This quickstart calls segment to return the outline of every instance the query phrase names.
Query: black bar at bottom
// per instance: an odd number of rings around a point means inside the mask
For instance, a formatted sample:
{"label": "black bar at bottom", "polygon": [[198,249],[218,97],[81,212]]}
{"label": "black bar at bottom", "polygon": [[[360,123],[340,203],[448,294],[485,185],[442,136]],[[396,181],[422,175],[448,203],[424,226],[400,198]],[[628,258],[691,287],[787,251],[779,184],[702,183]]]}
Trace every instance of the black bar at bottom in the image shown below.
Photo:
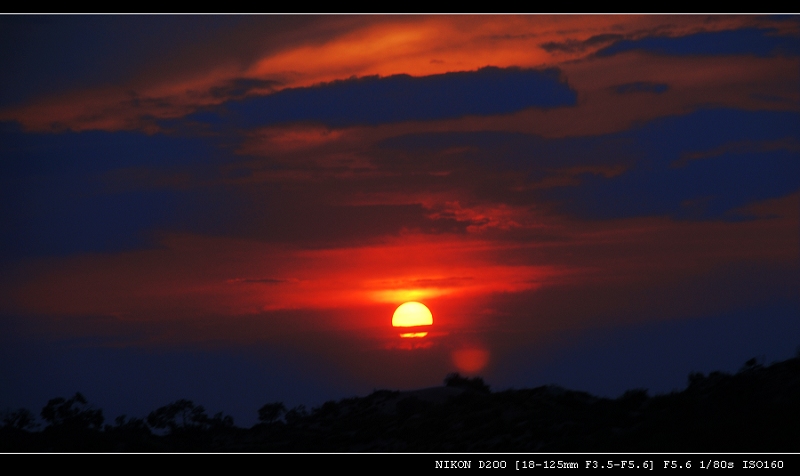
{"label": "black bar at bottom", "polygon": [[800,453],[462,453],[257,453],[237,454],[225,454],[141,455],[121,456],[140,460],[144,465],[151,456],[173,458],[220,458],[233,457],[249,463],[268,464],[272,467],[306,471],[356,470],[375,471],[390,471],[403,476],[418,476],[417,471],[460,471],[469,470],[543,473],[579,470],[601,474],[619,471],[634,472],[651,472],[679,474],[702,470],[739,469],[770,471],[777,474],[791,469],[796,474],[800,464]]}
{"label": "black bar at bottom", "polygon": [[[205,464],[204,459],[236,458],[241,462],[254,463],[299,471],[363,470],[370,471],[390,469],[401,476],[418,476],[416,471],[460,471],[469,470],[542,473],[580,470],[584,472],[607,473],[618,471],[635,472],[652,472],[678,474],[701,470],[738,469],[769,471],[777,474],[791,469],[796,474],[800,464],[800,453],[221,453],[215,454],[195,453],[173,454],[169,453],[147,454],[128,453],[124,454],[104,453],[115,458],[126,458],[125,466],[132,470],[139,464],[143,470],[152,467],[151,458],[167,458],[196,459],[198,464]],[[67,458],[69,462],[80,464],[82,454],[53,453],[49,454],[25,453],[16,455],[24,458],[30,455],[40,458]],[[102,458],[102,454],[93,454],[92,458]]]}
{"label": "black bar at bottom", "polygon": [[402,475],[404,471],[438,471],[467,470],[531,472],[536,473],[555,471],[580,470],[584,472],[641,471],[678,474],[699,470],[728,469],[753,469],[781,472],[791,469],[797,470],[800,457],[798,453],[636,453],[560,453],[544,454],[504,453],[479,454],[461,453],[393,454],[269,454],[261,455],[267,459],[305,469],[393,469]]}

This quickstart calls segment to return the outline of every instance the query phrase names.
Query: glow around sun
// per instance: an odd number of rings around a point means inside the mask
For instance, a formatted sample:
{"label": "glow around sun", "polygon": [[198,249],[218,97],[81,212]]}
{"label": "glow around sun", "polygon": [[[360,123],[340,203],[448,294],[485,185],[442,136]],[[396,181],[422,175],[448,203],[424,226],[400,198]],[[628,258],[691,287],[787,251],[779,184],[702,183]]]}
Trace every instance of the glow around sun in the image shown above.
{"label": "glow around sun", "polygon": [[393,327],[404,327],[425,326],[432,325],[433,321],[432,314],[428,308],[424,304],[417,302],[407,302],[400,305],[393,314],[392,323]]}

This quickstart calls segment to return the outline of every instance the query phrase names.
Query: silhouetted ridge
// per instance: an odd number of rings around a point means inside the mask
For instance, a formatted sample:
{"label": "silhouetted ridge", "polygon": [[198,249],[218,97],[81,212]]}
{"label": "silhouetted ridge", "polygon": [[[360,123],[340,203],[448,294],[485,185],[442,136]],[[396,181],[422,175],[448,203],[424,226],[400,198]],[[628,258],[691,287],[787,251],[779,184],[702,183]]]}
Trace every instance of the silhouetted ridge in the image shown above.
{"label": "silhouetted ridge", "polygon": [[47,427],[39,431],[32,413],[25,409],[5,412],[0,430],[0,451],[191,451],[286,452],[644,452],[794,452],[799,444],[800,359],[795,358],[765,366],[751,358],[738,373],[690,373],[686,390],[650,397],[646,389],[631,389],[616,399],[600,398],[588,393],[550,386],[492,392],[481,377],[466,378],[456,373],[447,375],[444,386],[408,391],[377,390],[368,396],[329,401],[309,411],[302,405],[287,410],[282,402],[267,403],[258,410],[259,423],[248,429],[234,427],[232,418],[219,413],[210,418],[203,407],[181,399],[151,412],[146,419],[117,416],[114,425],[104,424],[102,411],[92,406],[82,394],[50,400],[40,413]]}

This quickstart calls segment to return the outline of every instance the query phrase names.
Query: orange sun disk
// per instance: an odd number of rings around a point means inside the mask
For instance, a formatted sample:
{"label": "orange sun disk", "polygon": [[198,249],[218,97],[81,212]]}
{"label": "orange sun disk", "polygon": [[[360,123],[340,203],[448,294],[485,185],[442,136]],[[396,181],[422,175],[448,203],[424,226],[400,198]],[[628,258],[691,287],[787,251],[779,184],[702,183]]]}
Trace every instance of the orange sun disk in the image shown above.
{"label": "orange sun disk", "polygon": [[[395,311],[392,320],[393,327],[402,327],[407,328],[423,326],[429,326],[433,324],[432,314],[428,308],[423,304],[418,302],[406,302],[399,306]],[[420,338],[425,337],[427,333],[415,328],[412,332],[401,333],[399,337],[406,338]]]}

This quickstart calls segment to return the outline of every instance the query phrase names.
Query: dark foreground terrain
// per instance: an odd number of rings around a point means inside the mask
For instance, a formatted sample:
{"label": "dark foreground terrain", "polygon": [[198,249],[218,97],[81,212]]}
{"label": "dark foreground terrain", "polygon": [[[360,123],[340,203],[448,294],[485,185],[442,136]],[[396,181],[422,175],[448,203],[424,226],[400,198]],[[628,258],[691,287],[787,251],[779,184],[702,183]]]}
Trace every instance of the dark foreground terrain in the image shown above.
{"label": "dark foreground terrain", "polygon": [[265,404],[259,411],[260,423],[248,429],[235,427],[231,418],[220,414],[209,417],[203,408],[185,399],[155,410],[145,419],[118,417],[113,424],[106,424],[102,411],[91,406],[82,395],[51,400],[40,414],[45,426],[37,425],[35,416],[25,409],[5,413],[0,430],[0,452],[107,452],[436,452],[796,452],[800,446],[800,357],[762,367],[753,358],[735,375],[714,372],[709,375],[691,374],[686,390],[650,397],[645,390],[630,390],[617,399],[598,398],[587,393],[549,386],[492,393],[480,378],[468,379],[452,373],[445,381],[446,386],[409,392],[381,390],[368,396],[327,402],[309,412],[300,406],[287,411],[280,402]]}

